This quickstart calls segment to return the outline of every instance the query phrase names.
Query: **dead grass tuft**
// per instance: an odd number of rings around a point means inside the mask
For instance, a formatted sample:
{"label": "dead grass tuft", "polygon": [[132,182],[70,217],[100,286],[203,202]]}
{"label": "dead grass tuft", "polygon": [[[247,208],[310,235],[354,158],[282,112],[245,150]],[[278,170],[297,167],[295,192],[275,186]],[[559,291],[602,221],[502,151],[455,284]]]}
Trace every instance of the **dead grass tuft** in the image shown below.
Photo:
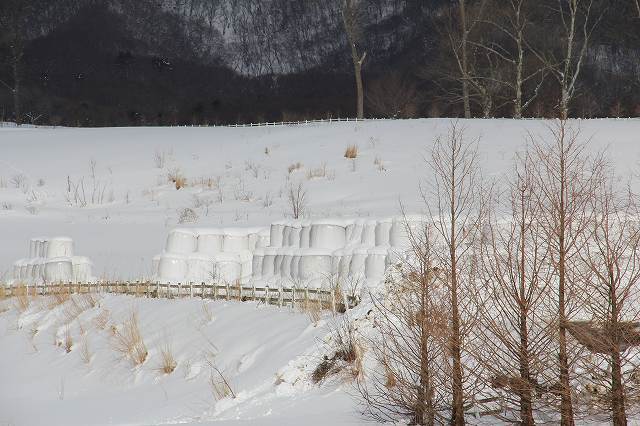
{"label": "dead grass tuft", "polygon": [[176,190],[183,188],[187,185],[187,180],[185,176],[178,170],[177,169],[168,173],[168,180],[175,184]]}
{"label": "dead grass tuft", "polygon": [[171,345],[167,341],[163,346],[160,351],[161,359],[161,364],[159,370],[166,374],[170,374],[176,369],[177,365],[173,352]]}
{"label": "dead grass tuft", "polygon": [[26,311],[30,307],[31,300],[29,296],[27,287],[23,285],[19,285],[14,288],[15,304],[16,309],[21,313]]}
{"label": "dead grass tuft", "polygon": [[63,344],[65,349],[67,353],[70,353],[72,349],[73,345],[73,341],[70,328],[68,325],[65,329],[64,340]]}
{"label": "dead grass tuft", "polygon": [[326,163],[323,163],[320,167],[314,168],[308,170],[306,176],[308,180],[310,180],[316,178],[324,178],[327,176],[327,172]]}
{"label": "dead grass tuft", "polygon": [[222,373],[212,362],[209,362],[211,372],[209,380],[210,387],[213,395],[216,400],[220,400],[228,397],[235,398],[236,396],[229,383],[225,376]]}
{"label": "dead grass tuft", "polygon": [[125,358],[130,360],[134,366],[142,365],[146,360],[148,355],[148,351],[139,327],[138,316],[136,311],[132,311],[128,318],[122,323],[120,327],[112,327],[112,331],[114,335],[114,349],[118,352]]}
{"label": "dead grass tuft", "polygon": [[80,356],[82,360],[85,364],[90,364],[92,356],[88,345],[88,341],[86,337],[86,335],[82,340],[80,348]]}
{"label": "dead grass tuft", "polygon": [[346,149],[344,155],[344,157],[349,159],[353,159],[357,158],[358,154],[358,146],[356,145],[349,145]]}
{"label": "dead grass tuft", "polygon": [[103,330],[105,329],[110,320],[110,313],[108,310],[104,309],[93,319],[93,322],[94,326],[98,329]]}
{"label": "dead grass tuft", "polygon": [[296,171],[301,169],[303,166],[304,165],[300,162],[295,162],[297,163],[292,163],[292,164],[288,166],[288,173],[290,174]]}

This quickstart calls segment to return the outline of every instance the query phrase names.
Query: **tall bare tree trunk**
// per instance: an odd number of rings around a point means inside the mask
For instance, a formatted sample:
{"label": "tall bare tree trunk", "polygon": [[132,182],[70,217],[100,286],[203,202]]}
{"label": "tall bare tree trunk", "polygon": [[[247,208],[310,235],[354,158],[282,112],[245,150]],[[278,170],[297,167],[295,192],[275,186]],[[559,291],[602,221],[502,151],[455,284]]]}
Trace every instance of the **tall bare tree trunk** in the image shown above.
{"label": "tall bare tree trunk", "polygon": [[356,84],[357,100],[357,119],[364,119],[364,91],[362,77],[362,65],[366,57],[366,53],[361,57],[359,57],[356,46],[352,42],[351,48],[353,64],[354,64],[354,71]]}
{"label": "tall bare tree trunk", "polygon": [[20,85],[21,81],[20,76],[20,60],[19,56],[14,56],[12,67],[14,83],[12,93],[13,91],[14,110],[15,120],[17,125],[21,125],[22,123],[21,105],[20,92]]}
{"label": "tall bare tree trunk", "polygon": [[459,0],[459,10],[462,34],[461,35],[461,55],[460,53],[462,72],[462,90],[464,110],[464,115],[466,119],[471,118],[470,98],[469,77],[468,50],[468,40],[469,34],[467,26],[467,21],[465,0]]}

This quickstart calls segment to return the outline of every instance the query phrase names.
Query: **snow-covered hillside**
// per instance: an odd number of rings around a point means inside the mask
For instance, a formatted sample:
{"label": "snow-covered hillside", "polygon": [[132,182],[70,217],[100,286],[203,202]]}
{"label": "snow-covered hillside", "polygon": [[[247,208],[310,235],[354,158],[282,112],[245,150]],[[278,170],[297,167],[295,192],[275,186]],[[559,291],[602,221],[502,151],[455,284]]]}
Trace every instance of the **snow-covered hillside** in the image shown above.
{"label": "snow-covered hillside", "polygon": [[[292,126],[241,128],[124,128],[102,129],[34,128],[0,127],[0,269],[8,279],[13,261],[26,256],[30,237],[64,235],[73,238],[78,252],[94,261],[93,274],[100,278],[140,279],[152,276],[152,257],[163,249],[168,231],[178,225],[182,214],[186,226],[211,227],[265,226],[291,216],[288,195],[289,189],[301,182],[306,192],[305,218],[314,219],[329,217],[370,218],[399,215],[401,201],[409,213],[423,210],[418,188],[420,181],[428,178],[423,159],[438,136],[446,135],[453,121],[446,119],[426,119],[406,121],[371,121],[355,123],[326,123]],[[550,121],[472,120],[462,122],[469,140],[478,139],[484,176],[500,181],[508,171],[514,154],[530,136],[545,135]],[[594,120],[571,122],[596,151],[608,148],[608,154],[622,174],[639,171],[640,149],[638,142],[639,120]],[[345,150],[350,144],[358,147],[357,159],[344,158]],[[186,178],[186,186],[178,191],[169,177]],[[184,216],[186,207],[197,214]]]}

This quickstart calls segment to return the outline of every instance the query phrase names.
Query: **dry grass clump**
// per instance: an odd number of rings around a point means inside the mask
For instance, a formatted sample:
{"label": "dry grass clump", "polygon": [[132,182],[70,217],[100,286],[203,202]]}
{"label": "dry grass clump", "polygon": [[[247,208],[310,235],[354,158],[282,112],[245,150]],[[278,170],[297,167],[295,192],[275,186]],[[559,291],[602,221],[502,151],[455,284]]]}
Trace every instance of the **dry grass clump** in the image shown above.
{"label": "dry grass clump", "polygon": [[383,172],[387,170],[386,169],[382,160],[378,157],[377,156],[374,160],[374,164],[379,172]]}
{"label": "dry grass clump", "polygon": [[160,351],[161,359],[161,364],[159,370],[166,374],[170,374],[176,369],[177,365],[173,352],[171,345],[169,343],[165,343]]}
{"label": "dry grass clump", "polygon": [[52,309],[65,303],[70,299],[70,293],[68,288],[64,286],[55,286],[49,294],[52,296],[49,298],[48,309]]}
{"label": "dry grass clump", "polygon": [[331,350],[334,354],[331,356],[324,355],[323,359],[313,371],[311,378],[314,383],[318,383],[330,375],[336,374],[342,371],[347,371],[353,379],[357,378],[362,374],[363,368],[363,352],[362,347],[358,340],[353,322],[346,320],[342,320],[334,331]]}
{"label": "dry grass clump", "polygon": [[73,341],[70,328],[68,325],[65,329],[64,340],[63,342],[66,352],[69,353],[71,352],[73,345]]}
{"label": "dry grass clump", "polygon": [[326,163],[323,163],[320,167],[314,168],[308,170],[306,176],[308,180],[310,180],[316,178],[323,178],[327,176],[327,172]]}
{"label": "dry grass clump", "polygon": [[104,309],[93,319],[93,322],[94,326],[98,329],[103,330],[105,329],[110,320],[110,313],[108,310]]}
{"label": "dry grass clump", "polygon": [[357,158],[358,154],[358,146],[356,145],[349,145],[346,149],[344,155],[344,157],[349,159],[353,159]]}
{"label": "dry grass clump", "polygon": [[148,354],[147,348],[142,336],[139,325],[137,311],[132,311],[128,318],[122,323],[120,327],[112,327],[112,331],[114,336],[114,349],[124,357],[128,359],[136,366],[143,364],[147,358]]}
{"label": "dry grass clump", "polygon": [[303,166],[304,165],[300,162],[295,162],[297,163],[292,163],[292,164],[288,166],[288,173],[290,174],[296,171],[301,169]]}
{"label": "dry grass clump", "polygon": [[322,316],[322,309],[321,302],[312,300],[308,301],[300,305],[300,309],[302,313],[306,313],[314,324],[318,323]]}
{"label": "dry grass clump", "polygon": [[219,369],[209,360],[209,364],[211,371],[209,381],[210,387],[213,395],[216,400],[220,400],[228,397],[235,398],[236,395],[229,383],[229,382]]}
{"label": "dry grass clump", "polygon": [[20,312],[24,312],[30,307],[31,300],[28,294],[28,290],[26,286],[22,285],[19,285],[14,288],[15,304],[16,309]]}
{"label": "dry grass clump", "polygon": [[90,364],[92,356],[89,347],[88,342],[86,337],[85,336],[82,340],[80,348],[80,356],[82,360],[85,364]]}
{"label": "dry grass clump", "polygon": [[185,176],[178,170],[177,169],[168,173],[168,180],[175,184],[176,191],[182,188],[184,188],[187,184],[187,180]]}

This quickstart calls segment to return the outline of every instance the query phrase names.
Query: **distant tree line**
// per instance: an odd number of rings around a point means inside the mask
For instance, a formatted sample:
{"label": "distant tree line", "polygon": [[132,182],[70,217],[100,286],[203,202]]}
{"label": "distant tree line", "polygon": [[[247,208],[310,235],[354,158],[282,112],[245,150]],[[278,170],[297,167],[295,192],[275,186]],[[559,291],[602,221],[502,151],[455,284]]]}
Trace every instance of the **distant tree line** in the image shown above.
{"label": "distant tree line", "polygon": [[398,118],[413,117],[596,117],[640,116],[640,14],[636,0],[439,0],[410,2],[398,0],[313,0],[302,2],[263,0],[5,0],[0,5],[0,119],[41,124],[59,124],[79,126],[213,124],[353,116]]}

